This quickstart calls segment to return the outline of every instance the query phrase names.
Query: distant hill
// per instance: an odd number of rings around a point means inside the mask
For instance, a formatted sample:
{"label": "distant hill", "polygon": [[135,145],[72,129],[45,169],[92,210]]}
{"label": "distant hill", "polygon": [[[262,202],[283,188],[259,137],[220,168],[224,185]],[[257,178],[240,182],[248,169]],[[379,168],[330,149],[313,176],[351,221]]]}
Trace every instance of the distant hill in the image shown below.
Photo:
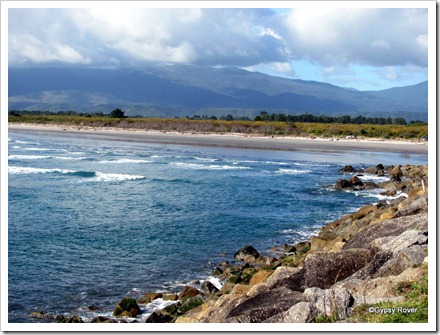
{"label": "distant hill", "polygon": [[117,107],[122,109],[129,115],[172,117],[181,117],[194,114],[219,116],[228,114],[253,117],[263,110],[273,113],[300,114],[304,113],[334,115],[348,114],[353,116],[360,115],[371,117],[381,116],[403,117],[409,120],[420,120],[427,121],[427,82],[416,85],[380,91],[357,91],[319,82],[281,78],[234,68],[217,68],[175,65],[148,67],[141,69],[111,69],[53,68],[9,68],[9,110],[74,110],[80,112],[108,112]]}

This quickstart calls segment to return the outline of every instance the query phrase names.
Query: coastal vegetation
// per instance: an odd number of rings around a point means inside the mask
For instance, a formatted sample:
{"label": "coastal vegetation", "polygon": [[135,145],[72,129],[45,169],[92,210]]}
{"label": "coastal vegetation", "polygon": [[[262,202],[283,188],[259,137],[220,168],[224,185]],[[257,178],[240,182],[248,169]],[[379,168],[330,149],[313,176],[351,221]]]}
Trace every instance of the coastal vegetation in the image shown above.
{"label": "coastal vegetation", "polygon": [[[238,133],[248,135],[281,136],[317,137],[330,138],[343,138],[349,136],[353,138],[416,139],[426,139],[428,135],[428,124],[420,122],[413,122],[406,124],[402,120],[377,118],[377,124],[369,123],[357,123],[363,121],[376,121],[365,118],[353,118],[349,117],[327,118],[327,122],[316,122],[324,118],[303,117],[304,120],[310,119],[310,121],[276,121],[280,117],[274,117],[263,113],[254,120],[239,120],[228,117],[221,119],[194,117],[188,118],[150,118],[126,117],[121,109],[116,109],[109,116],[101,113],[83,114],[72,112],[53,113],[37,112],[33,113],[29,112],[13,111],[9,112],[8,122],[13,123],[40,124],[66,126],[99,128],[104,127],[110,127],[168,132],[217,133]],[[261,115],[268,116],[264,120]]]}

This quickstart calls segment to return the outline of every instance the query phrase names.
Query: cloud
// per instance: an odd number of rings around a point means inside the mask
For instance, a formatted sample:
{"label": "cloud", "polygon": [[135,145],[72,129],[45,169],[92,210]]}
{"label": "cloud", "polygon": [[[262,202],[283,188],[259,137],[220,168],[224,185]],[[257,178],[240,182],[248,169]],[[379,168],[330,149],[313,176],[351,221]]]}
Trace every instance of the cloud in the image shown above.
{"label": "cloud", "polygon": [[427,67],[427,9],[386,9],[302,8],[279,11],[264,9],[211,9],[189,8],[176,9],[130,8],[115,6],[102,7],[83,9],[9,9],[9,65],[64,63],[106,67],[139,65],[151,62],[170,63],[181,63],[262,68],[266,67],[283,74],[294,73],[292,67],[288,65],[291,61],[304,59],[319,65],[331,75],[333,68],[359,64],[383,67],[410,64]]}
{"label": "cloud", "polygon": [[66,62],[89,63],[105,65],[116,62],[120,64],[133,64],[145,62],[186,63],[213,65],[225,65],[248,66],[260,63],[285,61],[289,58],[284,44],[271,28],[265,26],[266,18],[274,13],[267,10],[233,9],[139,9],[118,7],[107,9],[100,8],[88,9],[14,9],[10,17],[9,34],[10,38],[9,49],[10,64],[18,64],[60,61],[66,55]]}
{"label": "cloud", "polygon": [[280,26],[281,33],[288,41],[289,49],[293,57],[299,59],[306,59],[326,66],[356,64],[379,66],[386,66],[412,64],[427,67],[427,38],[428,24],[427,17],[428,13],[426,9],[348,8],[328,8],[320,9],[302,8],[292,10],[284,19]]}

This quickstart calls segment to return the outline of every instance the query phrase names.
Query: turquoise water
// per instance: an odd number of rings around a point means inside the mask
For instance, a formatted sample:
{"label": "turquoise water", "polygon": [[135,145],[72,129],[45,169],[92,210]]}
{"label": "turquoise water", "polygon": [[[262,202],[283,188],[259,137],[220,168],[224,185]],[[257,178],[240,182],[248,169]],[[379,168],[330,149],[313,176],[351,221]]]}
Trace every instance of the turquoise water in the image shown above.
{"label": "turquoise water", "polygon": [[[338,152],[314,153],[230,149],[104,141],[10,131],[8,146],[8,207],[8,246],[9,322],[42,322],[26,316],[31,312],[79,314],[88,320],[97,315],[108,315],[124,295],[137,297],[147,291],[178,291],[186,283],[211,277],[211,271],[219,261],[230,260],[238,249],[249,244],[269,255],[271,246],[302,241],[313,235],[325,224],[364,205],[379,200],[377,192],[366,193],[338,192],[328,187],[342,176],[337,172],[343,165],[352,164],[359,168],[364,165],[389,164],[427,164],[427,156],[356,152]],[[99,306],[99,311],[88,312],[89,305]],[[144,306],[145,315],[154,306]]]}

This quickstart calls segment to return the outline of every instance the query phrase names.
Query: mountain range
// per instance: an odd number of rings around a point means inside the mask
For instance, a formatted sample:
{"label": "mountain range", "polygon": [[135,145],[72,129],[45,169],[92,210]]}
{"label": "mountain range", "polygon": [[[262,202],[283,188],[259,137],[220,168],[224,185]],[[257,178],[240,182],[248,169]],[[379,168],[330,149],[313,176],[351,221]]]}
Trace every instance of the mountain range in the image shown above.
{"label": "mountain range", "polygon": [[129,115],[135,115],[157,117],[182,117],[195,114],[220,116],[228,114],[253,117],[264,110],[270,113],[330,115],[362,115],[368,117],[403,117],[409,121],[414,120],[428,121],[428,88],[427,81],[412,86],[398,87],[377,91],[359,91],[320,82],[282,78],[231,67],[218,68],[183,65],[164,65],[147,67],[140,69],[42,68],[8,68],[8,110],[45,110],[49,111],[72,110],[79,112],[101,112],[108,113],[115,108],[121,108]]}

